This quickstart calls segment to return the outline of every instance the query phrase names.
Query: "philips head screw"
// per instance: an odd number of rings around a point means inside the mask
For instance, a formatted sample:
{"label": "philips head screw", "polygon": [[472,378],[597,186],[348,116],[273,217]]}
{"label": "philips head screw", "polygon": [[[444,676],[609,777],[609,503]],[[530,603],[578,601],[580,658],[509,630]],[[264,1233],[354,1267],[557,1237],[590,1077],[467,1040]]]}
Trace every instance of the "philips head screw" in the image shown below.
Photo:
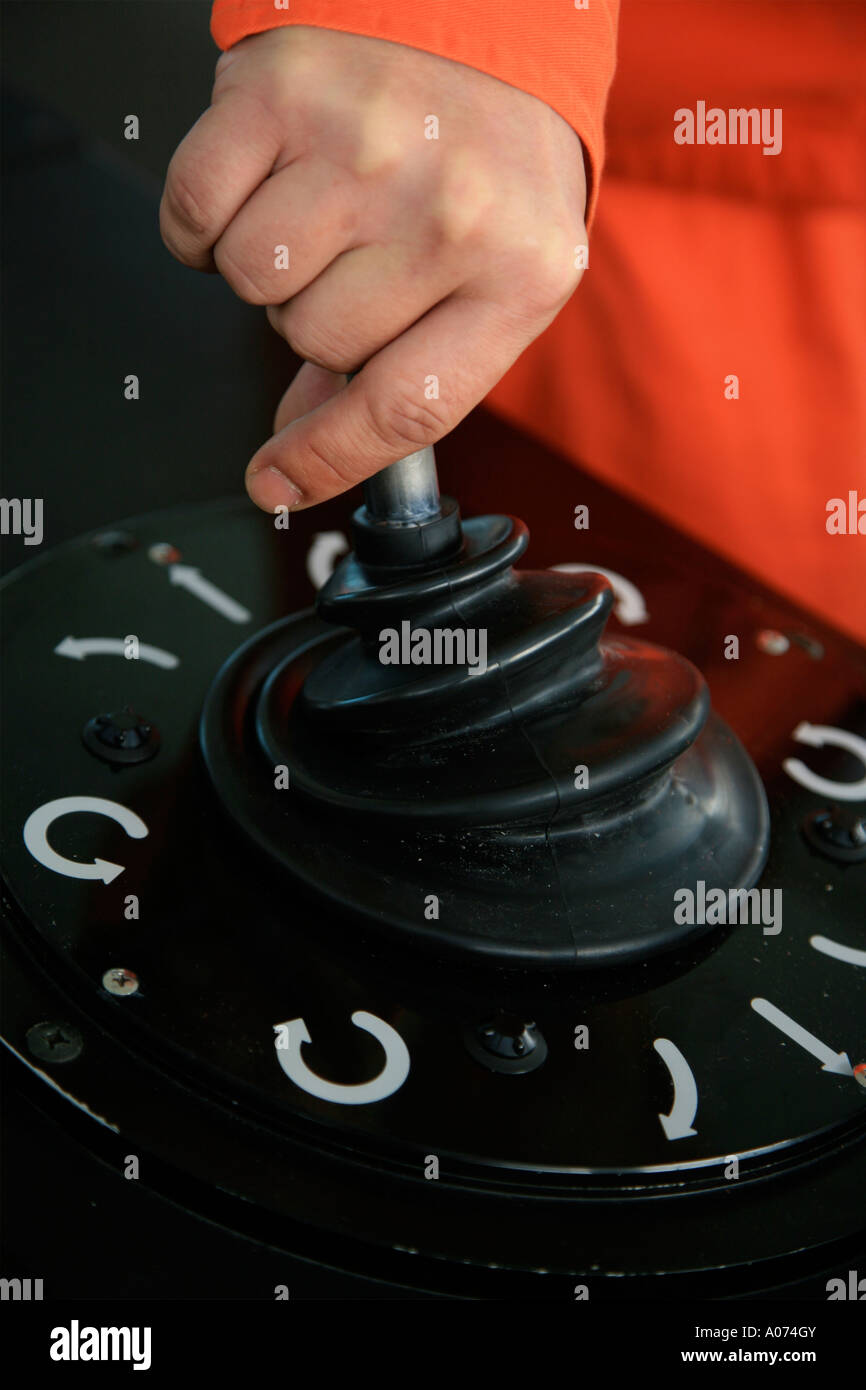
{"label": "philips head screw", "polygon": [[26,1032],[26,1043],[31,1054],[40,1061],[58,1063],[74,1060],[80,1055],[83,1047],[83,1038],[78,1029],[66,1023],[54,1021],[44,1021],[34,1025]]}
{"label": "philips head screw", "polygon": [[111,968],[105,972],[102,978],[103,987],[111,994],[119,996],[125,996],[135,993],[139,987],[139,981],[137,976],[134,972],[121,968]]}

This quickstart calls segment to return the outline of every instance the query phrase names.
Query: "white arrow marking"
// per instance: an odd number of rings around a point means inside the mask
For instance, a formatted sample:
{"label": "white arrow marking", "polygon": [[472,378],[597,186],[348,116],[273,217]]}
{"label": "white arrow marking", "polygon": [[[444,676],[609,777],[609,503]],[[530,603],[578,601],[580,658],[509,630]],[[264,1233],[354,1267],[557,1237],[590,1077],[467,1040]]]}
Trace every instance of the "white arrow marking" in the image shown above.
{"label": "white arrow marking", "polygon": [[[84,660],[86,656],[98,654],[125,655],[125,643],[123,639],[107,638],[75,638],[67,635],[54,649],[55,654],[78,660]],[[172,653],[148,644],[139,643],[138,648],[139,658],[164,669],[173,669],[179,665],[179,658]]]}
{"label": "white arrow marking", "polygon": [[338,558],[350,549],[349,543],[345,535],[337,530],[315,534],[306,561],[306,567],[309,578],[316,589],[320,589],[333,573]]}
{"label": "white arrow marking", "polygon": [[636,625],[648,621],[650,615],[646,607],[644,597],[633,583],[620,574],[597,565],[578,563],[568,563],[552,566],[554,572],[573,573],[597,572],[607,578],[613,588],[616,601],[614,607],[615,615],[623,625]]}
{"label": "white arrow marking", "polygon": [[672,1109],[668,1115],[658,1114],[667,1139],[672,1140],[694,1135],[698,1132],[691,1127],[696,1114],[698,1103],[698,1092],[694,1076],[686,1059],[673,1042],[665,1038],[656,1038],[653,1045],[665,1064],[670,1074],[674,1090],[674,1101]]}
{"label": "white arrow marking", "polygon": [[751,1005],[752,1009],[823,1063],[821,1069],[839,1075],[853,1076],[853,1068],[846,1053],[836,1053],[795,1021],[767,1000],[762,998],[752,998]]}
{"label": "white arrow marking", "polygon": [[169,580],[171,584],[183,588],[232,622],[243,623],[250,620],[251,616],[249,611],[202,576],[197,568],[181,564],[171,564],[169,568]]}
{"label": "white arrow marking", "polygon": [[386,1060],[383,1070],[371,1081],[355,1085],[341,1085],[324,1080],[307,1067],[301,1055],[302,1044],[312,1041],[303,1019],[299,1018],[274,1026],[277,1057],[284,1072],[300,1088],[321,1099],[344,1105],[370,1104],[390,1096],[402,1086],[410,1070],[410,1056],[403,1039],[392,1027],[376,1016],[364,1011],[356,1011],[351,1016],[353,1024],[373,1035],[385,1050]]}
{"label": "white arrow marking", "polygon": [[140,839],[148,835],[148,827],[132,810],[118,803],[103,798],[88,796],[68,796],[45,803],[29,816],[23,828],[23,836],[26,847],[37,861],[51,870],[70,878],[102,881],[107,884],[112,881],[124,871],[124,866],[98,859],[89,864],[67,859],[54,851],[48,843],[47,832],[54,821],[65,815],[78,812],[90,812],[108,817],[119,824],[131,838]]}
{"label": "white arrow marking", "polygon": [[838,960],[855,966],[866,967],[866,951],[855,949],[836,942],[821,935],[816,935],[809,938],[810,945],[821,953]]}
{"label": "white arrow marking", "polygon": [[[841,782],[818,776],[800,760],[788,758],[781,765],[788,775],[805,788],[819,795],[832,797],[839,800],[854,801],[866,798],[866,774],[857,782]],[[838,746],[851,753],[866,766],[866,740],[852,733],[829,726],[812,725],[802,721],[793,732],[792,739],[812,747]]]}

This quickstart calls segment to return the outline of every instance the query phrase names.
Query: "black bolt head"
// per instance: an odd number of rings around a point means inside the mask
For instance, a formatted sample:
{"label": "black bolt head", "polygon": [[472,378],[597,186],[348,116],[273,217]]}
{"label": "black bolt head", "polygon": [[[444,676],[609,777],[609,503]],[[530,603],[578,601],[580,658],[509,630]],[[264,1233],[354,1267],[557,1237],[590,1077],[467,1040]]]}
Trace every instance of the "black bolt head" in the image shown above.
{"label": "black bolt head", "polygon": [[118,765],[142,762],[155,756],[160,746],[159,732],[152,723],[127,706],[119,712],[94,716],[85,726],[82,736],[86,747],[103,760]]}
{"label": "black bolt head", "polygon": [[803,831],[811,845],[829,858],[842,862],[860,862],[866,859],[866,818],[861,811],[850,805],[836,805],[820,810],[809,815],[803,825]]}

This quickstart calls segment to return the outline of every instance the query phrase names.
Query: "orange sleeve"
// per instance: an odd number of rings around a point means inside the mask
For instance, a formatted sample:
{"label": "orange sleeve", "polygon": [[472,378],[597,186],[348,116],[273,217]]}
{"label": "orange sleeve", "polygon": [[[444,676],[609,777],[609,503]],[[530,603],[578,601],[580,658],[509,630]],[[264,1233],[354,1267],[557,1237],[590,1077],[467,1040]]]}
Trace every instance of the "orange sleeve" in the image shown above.
{"label": "orange sleeve", "polygon": [[210,33],[223,51],[249,35],[285,25],[307,25],[385,39],[438,54],[487,73],[537,97],[558,112],[578,134],[586,150],[588,187],[587,224],[592,220],[604,155],[603,116],[615,64],[615,45],[619,0],[590,0],[586,8],[578,8],[574,0],[290,0],[290,9],[277,8],[274,0],[214,0]]}

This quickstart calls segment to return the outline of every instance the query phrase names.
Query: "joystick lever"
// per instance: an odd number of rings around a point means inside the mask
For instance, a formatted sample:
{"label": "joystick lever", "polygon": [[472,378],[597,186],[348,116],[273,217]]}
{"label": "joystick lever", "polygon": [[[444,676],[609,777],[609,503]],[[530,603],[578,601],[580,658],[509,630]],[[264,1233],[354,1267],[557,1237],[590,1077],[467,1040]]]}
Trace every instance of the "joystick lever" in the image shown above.
{"label": "joystick lever", "polygon": [[[429,565],[457,552],[462,542],[459,511],[454,501],[440,496],[433,446],[427,446],[385,467],[363,484],[364,505],[353,516],[353,533],[356,554],[370,567],[387,569],[396,566]],[[347,373],[349,382],[358,373]]]}

